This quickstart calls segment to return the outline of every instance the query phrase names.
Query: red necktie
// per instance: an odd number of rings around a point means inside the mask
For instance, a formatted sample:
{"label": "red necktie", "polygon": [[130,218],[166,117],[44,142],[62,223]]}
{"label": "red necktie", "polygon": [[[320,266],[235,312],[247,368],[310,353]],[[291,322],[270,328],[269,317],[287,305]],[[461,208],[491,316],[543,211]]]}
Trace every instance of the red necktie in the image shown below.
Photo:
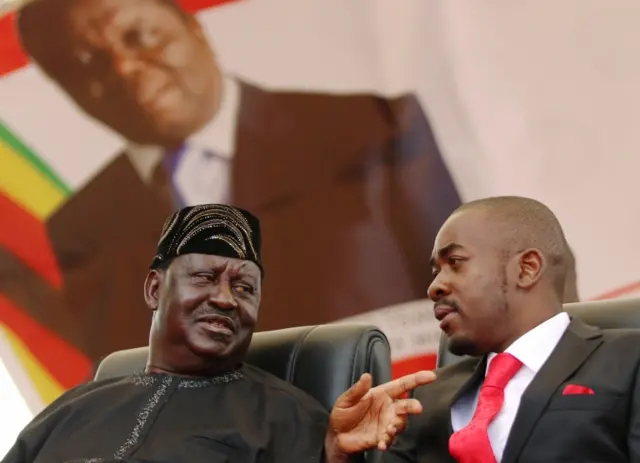
{"label": "red necktie", "polygon": [[511,379],[522,366],[522,362],[510,354],[506,353],[500,353],[491,361],[487,374],[480,390],[478,403],[471,422],[464,428],[454,433],[449,440],[449,450],[454,459],[460,463],[495,463],[496,461],[490,442],[487,430],[489,425],[501,409],[504,401],[504,388]]}

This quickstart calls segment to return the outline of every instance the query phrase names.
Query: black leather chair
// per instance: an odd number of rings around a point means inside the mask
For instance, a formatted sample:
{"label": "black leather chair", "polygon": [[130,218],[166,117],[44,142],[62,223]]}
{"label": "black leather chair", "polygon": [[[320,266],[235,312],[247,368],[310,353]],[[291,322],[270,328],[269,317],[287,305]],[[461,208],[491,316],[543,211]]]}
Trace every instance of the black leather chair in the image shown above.
{"label": "black leather chair", "polygon": [[[255,333],[248,353],[247,362],[272,374],[296,386],[311,395],[330,412],[337,397],[357,381],[363,373],[371,373],[374,386],[392,380],[390,347],[386,336],[376,327],[366,325],[334,324],[291,328]],[[109,355],[100,362],[95,375],[96,380],[128,375],[141,370],[145,367],[148,355],[148,346],[115,352]],[[353,462],[380,462],[381,453],[375,450],[353,458]]]}
{"label": "black leather chair", "polygon": [[[640,329],[640,298],[634,298],[632,299],[619,299],[589,302],[582,302],[565,304],[564,308],[571,317],[575,317],[583,321],[588,324],[605,329],[620,329],[625,328]],[[440,341],[437,359],[437,367],[439,368],[460,361],[463,357],[453,355],[448,351],[447,340],[446,336],[442,335]]]}
{"label": "black leather chair", "polygon": [[[380,330],[372,326],[344,324],[335,324],[293,328],[255,333],[248,354],[247,362],[271,373],[303,390],[319,401],[326,409],[330,411],[338,396],[356,382],[364,372],[372,374],[374,386],[391,380],[391,365],[390,348],[387,338]],[[96,372],[95,380],[127,375],[143,369],[147,361],[148,347],[141,347],[112,353],[102,360]]]}

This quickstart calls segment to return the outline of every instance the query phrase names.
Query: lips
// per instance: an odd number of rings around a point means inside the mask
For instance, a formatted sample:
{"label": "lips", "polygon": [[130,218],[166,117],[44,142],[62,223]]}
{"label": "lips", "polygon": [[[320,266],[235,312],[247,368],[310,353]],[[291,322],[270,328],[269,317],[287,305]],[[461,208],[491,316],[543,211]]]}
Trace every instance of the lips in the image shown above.
{"label": "lips", "polygon": [[196,322],[204,324],[207,328],[213,331],[219,331],[223,332],[226,331],[232,333],[236,331],[236,327],[234,322],[230,318],[222,316],[216,315],[208,315],[206,316],[201,316],[196,319]]}
{"label": "lips", "polygon": [[438,321],[442,321],[447,315],[457,312],[454,308],[448,305],[442,304],[443,305],[439,305],[434,308],[434,314],[436,318]]}

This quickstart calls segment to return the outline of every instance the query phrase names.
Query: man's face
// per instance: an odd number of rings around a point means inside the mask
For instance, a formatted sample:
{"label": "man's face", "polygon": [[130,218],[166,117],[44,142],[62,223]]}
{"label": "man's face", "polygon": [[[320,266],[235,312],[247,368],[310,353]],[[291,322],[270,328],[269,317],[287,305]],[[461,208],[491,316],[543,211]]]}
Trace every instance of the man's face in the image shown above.
{"label": "man's face", "polygon": [[507,286],[504,260],[499,247],[499,238],[492,231],[489,223],[479,211],[468,210],[452,215],[443,226],[436,237],[432,258],[433,281],[429,288],[429,296],[435,302],[434,307],[436,317],[441,321],[441,328],[448,337],[450,350],[456,355],[478,355],[496,350],[505,337],[505,332],[508,328],[509,310],[506,291]]}
{"label": "man's face", "polygon": [[[37,50],[34,57],[45,69],[86,112],[132,141],[142,144],[156,144],[168,146],[181,142],[207,122],[220,104],[218,92],[220,76],[212,53],[195,19],[158,0],[67,0],[60,27],[56,29],[57,37],[49,39],[63,45]],[[47,27],[29,33],[45,33]],[[26,44],[32,41],[27,37]]]}
{"label": "man's face", "polygon": [[257,320],[260,297],[261,272],[257,265],[249,261],[202,254],[188,254],[176,258],[167,269],[159,276],[158,303],[153,328],[162,333],[163,347],[172,346],[185,346],[195,355],[204,359],[234,359],[243,355],[250,342]]}

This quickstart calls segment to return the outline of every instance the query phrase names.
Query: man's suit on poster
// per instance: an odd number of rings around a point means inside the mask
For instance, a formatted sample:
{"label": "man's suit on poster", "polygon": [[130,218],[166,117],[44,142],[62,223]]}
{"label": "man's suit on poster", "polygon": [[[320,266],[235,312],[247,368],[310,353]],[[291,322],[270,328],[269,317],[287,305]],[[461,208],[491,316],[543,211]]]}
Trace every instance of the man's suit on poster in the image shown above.
{"label": "man's suit on poster", "polygon": [[[573,319],[554,351],[524,393],[504,451],[502,463],[544,463],[566,462],[595,463],[640,462],[640,332],[631,330],[602,330]],[[454,463],[453,458],[449,455],[448,442],[453,431],[451,421],[451,405],[468,391],[479,388],[484,378],[486,361],[485,357],[481,359],[467,359],[437,371],[438,379],[433,383],[415,390],[414,395],[423,405],[423,414],[411,418],[407,428],[384,458],[384,463]],[[580,386],[592,390],[593,394],[566,394],[567,386]]]}
{"label": "man's suit on poster", "polygon": [[[328,322],[382,306],[425,297],[430,273],[428,262],[431,244],[440,225],[460,201],[438,151],[426,118],[415,97],[409,95],[389,100],[369,95],[348,96],[305,93],[271,93],[242,83],[232,168],[231,203],[250,210],[261,219],[263,230],[263,258],[266,270],[259,328],[266,329]],[[117,349],[146,344],[151,313],[144,306],[142,287],[164,220],[173,208],[164,195],[143,182],[124,152],[106,167],[49,219],[47,226],[64,278],[64,289],[58,294],[4,250],[0,250],[0,289],[35,318],[95,360]]]}

